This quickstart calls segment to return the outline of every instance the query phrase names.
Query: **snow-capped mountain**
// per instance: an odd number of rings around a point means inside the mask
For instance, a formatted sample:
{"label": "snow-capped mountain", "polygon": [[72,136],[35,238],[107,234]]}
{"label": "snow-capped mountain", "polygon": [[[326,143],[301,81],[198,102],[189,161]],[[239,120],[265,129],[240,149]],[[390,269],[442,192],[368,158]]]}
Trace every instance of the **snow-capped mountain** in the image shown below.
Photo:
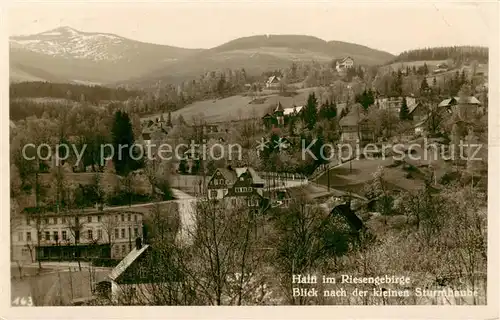
{"label": "snow-capped mountain", "polygon": [[19,48],[43,54],[68,58],[87,59],[96,61],[107,60],[117,60],[125,58],[125,53],[130,46],[134,47],[134,44],[122,37],[110,34],[82,32],[69,27],[61,27],[59,28],[33,35],[11,37],[10,42],[12,47]]}
{"label": "snow-capped mountain", "polygon": [[195,53],[200,50],[187,49],[141,42],[125,38],[114,34],[83,32],[70,27],[60,27],[55,29],[32,35],[14,36],[10,38],[11,60],[11,67],[20,66],[24,73],[25,69],[42,68],[61,79],[107,83],[125,79],[149,72],[158,67],[162,67],[177,60]]}

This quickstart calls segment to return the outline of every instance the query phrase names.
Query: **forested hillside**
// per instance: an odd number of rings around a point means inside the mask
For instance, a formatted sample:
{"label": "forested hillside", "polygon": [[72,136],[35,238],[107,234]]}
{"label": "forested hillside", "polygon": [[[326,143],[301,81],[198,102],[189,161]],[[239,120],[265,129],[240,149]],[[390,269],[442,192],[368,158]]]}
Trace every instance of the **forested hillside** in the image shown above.
{"label": "forested hillside", "polygon": [[398,62],[404,62],[426,60],[442,60],[451,59],[455,61],[464,61],[476,60],[481,63],[485,63],[488,62],[488,47],[472,46],[454,46],[452,47],[438,47],[418,49],[405,51],[398,55],[391,63]]}
{"label": "forested hillside", "polygon": [[122,88],[111,88],[94,85],[94,86],[63,83],[55,83],[36,81],[38,82],[30,82],[12,83],[10,86],[10,90],[9,94],[11,99],[22,98],[36,98],[40,97],[49,98],[61,98],[76,101],[81,101],[83,100],[92,103],[96,103],[102,100],[124,101],[131,97],[134,98],[143,94],[141,91],[133,90],[133,91]]}

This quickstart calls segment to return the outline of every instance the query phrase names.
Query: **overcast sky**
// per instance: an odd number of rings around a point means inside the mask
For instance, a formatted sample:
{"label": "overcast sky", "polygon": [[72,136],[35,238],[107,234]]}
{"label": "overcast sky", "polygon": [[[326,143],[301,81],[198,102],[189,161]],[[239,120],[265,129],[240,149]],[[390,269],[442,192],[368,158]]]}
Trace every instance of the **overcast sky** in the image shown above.
{"label": "overcast sky", "polygon": [[487,5],[449,4],[379,4],[317,3],[312,4],[300,3],[286,4],[281,2],[267,3],[248,2],[233,4],[219,2],[202,4],[191,1],[182,3],[147,3],[139,4],[126,3],[48,4],[32,3],[12,6],[8,14],[10,35],[31,34],[45,31],[61,26],[69,26],[82,31],[114,33],[125,37],[142,41],[191,48],[210,48],[239,37],[262,34],[298,34],[315,36],[325,40],[337,40],[357,43],[396,54],[409,49],[433,46],[458,45],[488,45],[489,40],[488,35],[492,27],[492,7]]}

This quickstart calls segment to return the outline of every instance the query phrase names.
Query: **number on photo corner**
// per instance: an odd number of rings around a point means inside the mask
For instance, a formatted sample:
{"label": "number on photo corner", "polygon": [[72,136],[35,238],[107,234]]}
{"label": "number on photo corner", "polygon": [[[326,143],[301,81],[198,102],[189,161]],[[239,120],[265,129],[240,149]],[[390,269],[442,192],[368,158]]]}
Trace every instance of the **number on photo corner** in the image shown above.
{"label": "number on photo corner", "polygon": [[15,305],[19,305],[20,303],[20,299],[21,298],[17,297],[13,300],[12,304]]}
{"label": "number on photo corner", "polygon": [[32,297],[30,296],[26,297],[17,297],[12,301],[12,305],[17,306],[33,306],[33,304]]}

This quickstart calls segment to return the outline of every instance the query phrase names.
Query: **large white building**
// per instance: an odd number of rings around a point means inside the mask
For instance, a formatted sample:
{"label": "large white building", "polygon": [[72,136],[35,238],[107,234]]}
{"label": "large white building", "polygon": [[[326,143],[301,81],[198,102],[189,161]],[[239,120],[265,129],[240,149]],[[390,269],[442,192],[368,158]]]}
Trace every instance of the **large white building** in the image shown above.
{"label": "large white building", "polygon": [[11,226],[12,230],[12,261],[59,260],[71,261],[80,258],[103,258],[122,259],[133,248],[136,238],[142,238],[143,220],[143,214],[138,212],[131,212],[123,210],[76,210],[70,213],[59,213],[51,212],[41,213],[25,211],[14,220]]}

